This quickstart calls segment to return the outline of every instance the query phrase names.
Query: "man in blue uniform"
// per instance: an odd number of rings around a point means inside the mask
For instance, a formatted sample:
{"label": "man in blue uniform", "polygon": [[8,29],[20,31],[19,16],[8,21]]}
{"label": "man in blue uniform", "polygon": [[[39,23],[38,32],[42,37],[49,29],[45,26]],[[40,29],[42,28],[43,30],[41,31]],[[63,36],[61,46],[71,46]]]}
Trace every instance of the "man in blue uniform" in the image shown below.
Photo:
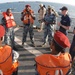
{"label": "man in blue uniform", "polygon": [[45,22],[44,31],[44,42],[42,46],[43,48],[46,44],[46,38],[48,34],[48,38],[49,44],[50,44],[53,38],[52,33],[53,29],[53,25],[56,24],[56,13],[55,15],[53,8],[52,10],[52,6],[51,8],[49,5],[48,10],[44,18],[44,24]]}
{"label": "man in blue uniform", "polygon": [[60,9],[62,14],[61,20],[58,24],[59,27],[60,25],[59,31],[60,31],[66,35],[67,35],[67,30],[69,30],[71,23],[70,17],[69,17],[67,13],[68,13],[68,8],[64,6]]}

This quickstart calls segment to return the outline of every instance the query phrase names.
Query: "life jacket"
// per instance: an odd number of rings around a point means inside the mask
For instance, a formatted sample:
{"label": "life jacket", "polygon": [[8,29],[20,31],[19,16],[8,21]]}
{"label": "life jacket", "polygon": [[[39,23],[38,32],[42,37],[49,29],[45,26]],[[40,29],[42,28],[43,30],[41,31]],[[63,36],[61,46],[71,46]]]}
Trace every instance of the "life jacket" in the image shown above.
{"label": "life jacket", "polygon": [[[23,11],[24,15],[25,13],[23,21],[24,24],[28,24],[28,20],[29,20],[31,25],[32,24],[34,23],[34,20],[29,13],[28,15],[26,9],[23,10]],[[33,12],[33,10],[28,11],[32,14]]]}
{"label": "life jacket", "polygon": [[4,47],[0,47],[0,75],[12,75],[12,74],[16,69],[18,66],[18,62],[13,63],[12,60],[12,51],[10,46],[5,45]]}
{"label": "life jacket", "polygon": [[8,28],[16,26],[16,24],[14,20],[13,14],[11,13],[9,17],[6,13],[7,12],[4,12],[2,13],[6,21],[6,27]]}
{"label": "life jacket", "polygon": [[51,54],[44,54],[35,58],[36,64],[36,69],[39,75],[66,75],[66,74],[70,68],[70,62],[71,58],[69,54],[70,53],[61,53],[60,56],[55,56]]}

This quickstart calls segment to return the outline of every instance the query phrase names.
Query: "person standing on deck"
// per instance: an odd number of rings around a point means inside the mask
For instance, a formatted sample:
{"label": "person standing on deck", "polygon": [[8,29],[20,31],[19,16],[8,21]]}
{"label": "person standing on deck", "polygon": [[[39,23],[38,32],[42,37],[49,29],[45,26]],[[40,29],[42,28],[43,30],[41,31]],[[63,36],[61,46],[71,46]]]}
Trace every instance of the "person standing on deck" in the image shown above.
{"label": "person standing on deck", "polygon": [[40,24],[40,30],[37,31],[40,32],[41,32],[44,26],[44,24],[43,19],[46,13],[46,9],[45,5],[41,4],[39,5],[40,7],[38,11],[38,20]]}
{"label": "person standing on deck", "polygon": [[2,17],[1,23],[4,27],[6,31],[5,34],[4,39],[4,43],[11,46],[14,50],[17,50],[16,46],[15,48],[15,43],[14,38],[15,40],[14,35],[15,37],[14,30],[14,26],[16,26],[16,22],[15,24],[13,13],[12,15],[11,9],[7,9],[6,12],[1,13],[3,14],[3,19]]}
{"label": "person standing on deck", "polygon": [[58,26],[60,26],[59,31],[60,31],[66,35],[67,35],[67,30],[71,29],[70,28],[71,22],[71,20],[68,14],[68,8],[64,6],[61,8],[60,8],[62,15],[61,20],[62,21],[58,22]]}
{"label": "person standing on deck", "polygon": [[24,43],[26,46],[26,42],[27,34],[29,32],[31,42],[33,46],[35,46],[34,41],[34,37],[33,26],[35,18],[34,11],[32,10],[30,5],[25,5],[25,9],[23,10],[22,15],[21,22],[22,20],[24,25],[23,32],[22,44],[24,47]]}
{"label": "person standing on deck", "polygon": [[56,24],[56,14],[54,12],[56,11],[53,11],[52,7],[48,6],[48,9],[46,14],[43,20],[45,24],[44,29],[44,44],[43,42],[42,47],[46,45],[46,38],[48,34],[48,38],[49,44],[50,46],[51,41],[53,38],[52,33],[53,29],[53,25]]}

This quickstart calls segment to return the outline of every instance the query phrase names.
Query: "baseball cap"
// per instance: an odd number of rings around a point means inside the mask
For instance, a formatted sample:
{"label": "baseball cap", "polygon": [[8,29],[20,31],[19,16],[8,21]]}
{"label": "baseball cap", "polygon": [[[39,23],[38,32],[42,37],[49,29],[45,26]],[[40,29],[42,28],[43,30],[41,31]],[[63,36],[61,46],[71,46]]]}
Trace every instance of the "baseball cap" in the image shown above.
{"label": "baseball cap", "polygon": [[5,32],[5,28],[1,25],[0,26],[0,38],[4,36]]}
{"label": "baseball cap", "polygon": [[63,10],[67,10],[69,9],[65,6],[64,6],[61,8],[59,9],[63,11]]}
{"label": "baseball cap", "polygon": [[59,31],[57,31],[54,35],[54,39],[57,44],[63,48],[70,47],[70,43],[68,37],[66,35]]}

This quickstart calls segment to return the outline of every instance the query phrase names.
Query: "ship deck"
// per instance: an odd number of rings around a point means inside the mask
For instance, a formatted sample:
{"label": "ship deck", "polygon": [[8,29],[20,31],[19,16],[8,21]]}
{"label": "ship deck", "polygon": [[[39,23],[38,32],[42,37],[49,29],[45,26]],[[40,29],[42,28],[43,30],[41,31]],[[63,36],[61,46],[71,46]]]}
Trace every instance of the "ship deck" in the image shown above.
{"label": "ship deck", "polygon": [[[43,31],[39,33],[39,31],[38,33],[36,29],[34,29],[34,34],[35,42],[36,46],[34,48],[32,45],[30,41],[29,35],[28,33],[27,39],[27,43],[26,41],[27,45],[22,46],[22,39],[23,27],[18,27],[14,29],[15,33],[15,43],[17,50],[17,51],[20,55],[19,60],[20,65],[19,63],[18,74],[19,75],[35,75],[36,70],[35,72],[35,65],[34,67],[35,62],[34,58],[39,55],[47,53],[49,54],[51,50],[50,50],[49,46],[50,47],[48,44],[47,42],[47,45],[45,47],[41,47],[41,46],[43,43]],[[73,35],[74,34],[70,33],[69,32],[68,37],[70,40],[71,43],[72,41]],[[68,52],[69,50],[67,47],[66,51]]]}

